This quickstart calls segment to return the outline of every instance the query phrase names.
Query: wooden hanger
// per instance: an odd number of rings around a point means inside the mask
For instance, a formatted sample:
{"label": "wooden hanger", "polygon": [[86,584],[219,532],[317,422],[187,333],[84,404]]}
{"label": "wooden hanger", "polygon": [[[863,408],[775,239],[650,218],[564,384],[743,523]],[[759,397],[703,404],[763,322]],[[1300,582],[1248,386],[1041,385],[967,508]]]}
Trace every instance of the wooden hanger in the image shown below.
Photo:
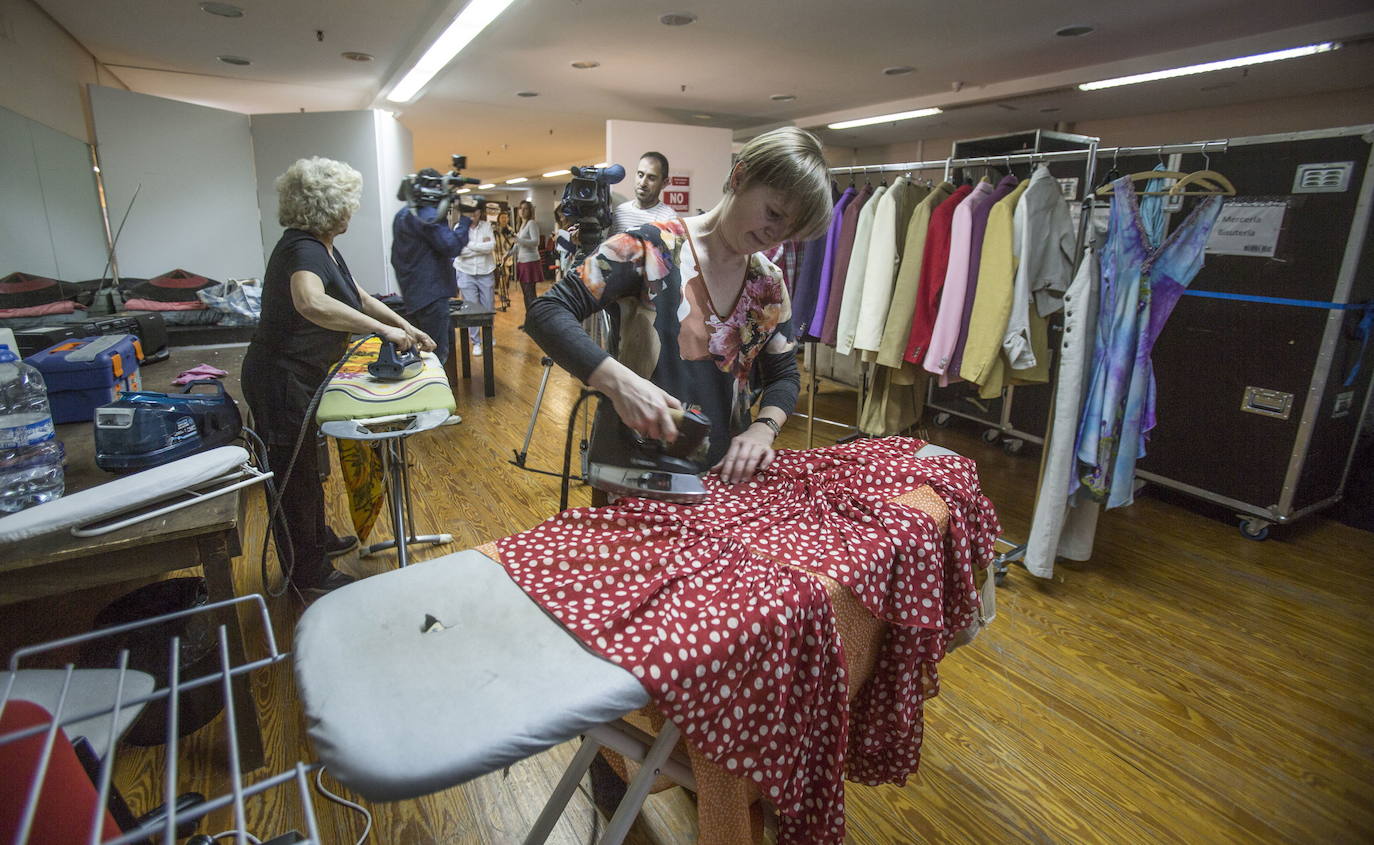
{"label": "wooden hanger", "polygon": [[[1189,184],[1199,184],[1210,190],[1185,195],[1195,195],[1215,193],[1222,193],[1221,186],[1212,181],[1213,176],[1220,177],[1227,187],[1231,185],[1224,177],[1213,171],[1199,171],[1191,174],[1177,171],[1161,170],[1151,170],[1132,173],[1127,176],[1132,182],[1148,181],[1152,179],[1173,179],[1178,181],[1168,189],[1160,191],[1139,192],[1138,196],[1155,196],[1180,195],[1171,193],[1187,180],[1193,180]],[[1097,188],[1096,194],[1103,196],[1111,194],[1113,190],[1112,185],[1113,180]],[[1234,189],[1232,185],[1230,195],[1234,195]]]}
{"label": "wooden hanger", "polygon": [[[1212,195],[1235,196],[1237,192],[1234,186],[1227,177],[1216,171],[1205,169],[1188,174],[1173,185],[1166,193],[1171,196],[1207,196]],[[1185,188],[1196,185],[1201,187],[1205,190],[1190,191]]]}

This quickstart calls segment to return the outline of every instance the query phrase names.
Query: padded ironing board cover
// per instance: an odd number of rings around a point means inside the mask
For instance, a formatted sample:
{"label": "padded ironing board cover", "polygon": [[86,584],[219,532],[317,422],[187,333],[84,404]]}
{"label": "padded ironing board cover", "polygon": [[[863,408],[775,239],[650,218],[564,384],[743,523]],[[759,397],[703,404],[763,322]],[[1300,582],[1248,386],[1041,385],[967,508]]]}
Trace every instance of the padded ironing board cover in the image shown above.
{"label": "padded ironing board cover", "polygon": [[211,481],[227,474],[248,461],[248,452],[239,446],[222,446],[127,476],[5,516],[0,519],[0,546],[85,524],[165,499],[172,492]]}
{"label": "padded ironing board cover", "polygon": [[[304,612],[295,633],[295,671],[313,747],[334,776],[369,800],[401,800],[432,793],[505,767],[648,704],[649,697],[633,674],[590,652],[519,589],[496,562],[472,549],[364,579],[322,597]],[[422,633],[427,614],[438,620],[445,629]]]}
{"label": "padded ironing board cover", "polygon": [[351,353],[327,385],[317,410],[316,421],[354,420],[440,409],[454,413],[456,405],[441,362],[431,353],[423,353],[424,368],[416,377],[396,382],[387,382],[374,379],[367,371],[367,364],[376,360],[381,341],[374,337],[367,340]]}

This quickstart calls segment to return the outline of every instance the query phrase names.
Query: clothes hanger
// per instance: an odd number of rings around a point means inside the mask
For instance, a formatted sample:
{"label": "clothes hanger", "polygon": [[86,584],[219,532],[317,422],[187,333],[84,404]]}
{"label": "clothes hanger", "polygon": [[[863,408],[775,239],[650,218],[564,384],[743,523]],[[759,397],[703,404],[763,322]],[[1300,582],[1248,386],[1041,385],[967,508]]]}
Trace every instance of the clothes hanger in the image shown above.
{"label": "clothes hanger", "polygon": [[[1193,181],[1210,189],[1206,193],[1219,192],[1220,185],[1215,183],[1209,175],[1213,171],[1199,171],[1195,173],[1185,173],[1177,171],[1163,170],[1151,170],[1132,173],[1127,176],[1132,182],[1148,181],[1154,179],[1173,179],[1178,181],[1168,189],[1160,191],[1146,191],[1138,192],[1138,196],[1156,196],[1179,195],[1170,193],[1184,180],[1196,176],[1201,177]],[[1119,175],[1096,189],[1096,195],[1104,196],[1111,194],[1113,190],[1112,183],[1121,177]]]}
{"label": "clothes hanger", "polygon": [[[1214,195],[1235,196],[1237,192],[1230,180],[1222,174],[1210,169],[1210,157],[1206,151],[1205,143],[1202,152],[1204,159],[1204,169],[1186,175],[1172,186],[1167,193],[1171,196],[1209,196]],[[1186,188],[1197,185],[1204,189],[1199,191],[1191,191]]]}

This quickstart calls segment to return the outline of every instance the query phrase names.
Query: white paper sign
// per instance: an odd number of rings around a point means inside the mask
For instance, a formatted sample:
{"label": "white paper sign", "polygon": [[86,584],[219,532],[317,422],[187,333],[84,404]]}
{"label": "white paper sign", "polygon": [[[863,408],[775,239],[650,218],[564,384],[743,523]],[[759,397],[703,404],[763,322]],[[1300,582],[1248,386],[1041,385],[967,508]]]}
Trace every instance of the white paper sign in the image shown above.
{"label": "white paper sign", "polygon": [[1274,255],[1288,202],[1281,200],[1237,200],[1225,202],[1212,232],[1205,251],[1210,254],[1270,257]]}

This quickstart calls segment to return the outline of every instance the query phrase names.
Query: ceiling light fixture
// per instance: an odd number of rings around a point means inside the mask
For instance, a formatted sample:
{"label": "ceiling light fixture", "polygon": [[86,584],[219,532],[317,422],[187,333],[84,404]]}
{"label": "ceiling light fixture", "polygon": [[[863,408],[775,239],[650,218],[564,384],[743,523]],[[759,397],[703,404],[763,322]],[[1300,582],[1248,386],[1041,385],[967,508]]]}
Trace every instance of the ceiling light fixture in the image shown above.
{"label": "ceiling light fixture", "polygon": [[543,178],[552,178],[571,174],[571,169],[561,169],[541,174]]}
{"label": "ceiling light fixture", "polygon": [[610,163],[607,161],[603,161],[598,163],[593,167],[600,168],[605,168],[610,166]]}
{"label": "ceiling light fixture", "polygon": [[596,68],[600,66],[600,62],[593,60],[581,60],[570,63],[572,68],[582,70]]}
{"label": "ceiling light fixture", "polygon": [[456,191],[455,190],[455,194],[460,194],[458,195],[470,193],[471,189],[469,188],[464,188]]}
{"label": "ceiling light fixture", "polygon": [[942,110],[938,108],[927,108],[915,110],[844,121],[828,124],[827,129],[845,129],[930,116],[941,114]]}
{"label": "ceiling light fixture", "polygon": [[526,98],[531,98],[539,96],[539,92],[533,91],[520,91],[515,93],[517,97]]}
{"label": "ceiling light fixture", "polygon": [[244,12],[242,8],[229,3],[217,2],[204,2],[198,5],[201,10],[209,14],[226,18],[240,18],[244,16]]}
{"label": "ceiling light fixture", "polygon": [[340,54],[344,59],[357,62],[369,62],[374,60],[374,56],[368,53],[356,51],[346,51]]}
{"label": "ceiling light fixture", "polygon": [[509,185],[519,184],[528,181],[528,177],[518,177],[506,180],[505,179],[505,184],[511,184]]}
{"label": "ceiling light fixture", "polygon": [[1091,33],[1095,31],[1095,27],[1087,25],[1069,25],[1056,30],[1055,35],[1059,37],[1080,37]]}
{"label": "ceiling light fixture", "polygon": [[889,76],[899,76],[909,74],[915,71],[914,67],[908,66],[894,66],[883,69],[882,74]]}
{"label": "ceiling light fixture", "polygon": [[689,25],[697,20],[697,16],[689,12],[680,12],[676,13],[669,13],[662,15],[659,19],[663,25],[673,27]]}
{"label": "ceiling light fixture", "polygon": [[770,96],[770,100],[777,102],[790,102],[797,99],[796,95],[792,94],[775,94]]}
{"label": "ceiling light fixture", "polygon": [[409,102],[465,47],[511,4],[512,0],[471,0],[387,95],[386,99],[400,103]]}
{"label": "ceiling light fixture", "polygon": [[713,115],[702,113],[697,113],[692,115],[693,118],[699,120],[709,120],[713,119]]}
{"label": "ceiling light fixture", "polygon": [[245,57],[229,55],[221,55],[216,58],[223,63],[238,66],[247,66],[251,65],[251,60]]}
{"label": "ceiling light fixture", "polygon": [[478,185],[478,189],[483,190],[490,189],[495,187],[495,183],[487,183]]}
{"label": "ceiling light fixture", "polygon": [[1080,84],[1076,87],[1080,90],[1087,91],[1099,90],[1126,85],[1143,83],[1219,70],[1229,69],[1312,55],[1331,51],[1339,48],[1340,44],[1333,42],[1323,42],[1317,44],[1177,68],[1127,76]]}

